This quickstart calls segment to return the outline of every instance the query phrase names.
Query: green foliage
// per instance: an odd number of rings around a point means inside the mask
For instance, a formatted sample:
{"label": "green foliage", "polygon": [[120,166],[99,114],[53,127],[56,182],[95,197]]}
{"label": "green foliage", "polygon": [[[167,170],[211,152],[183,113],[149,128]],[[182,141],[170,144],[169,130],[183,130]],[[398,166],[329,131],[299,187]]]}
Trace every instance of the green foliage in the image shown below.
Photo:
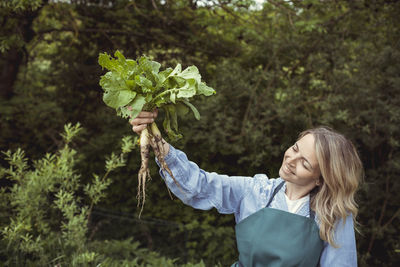
{"label": "green foliage", "polygon": [[19,11],[29,10],[34,10],[40,7],[42,3],[42,0],[14,0],[12,1],[2,1],[0,7],[4,8],[8,8],[14,11],[18,12]]}
{"label": "green foliage", "polygon": [[[138,242],[133,242],[131,238],[126,240],[120,241],[98,241],[92,242],[91,246],[97,251],[98,251],[107,258],[101,263],[107,266],[144,266],[164,266],[168,267],[177,266],[176,261],[177,260],[160,257],[158,253],[147,250],[149,249],[140,248]],[[204,262],[200,262],[196,264],[189,263],[187,264],[178,265],[184,267],[205,267]]]}
{"label": "green foliage", "polygon": [[174,69],[170,68],[160,71],[161,63],[149,60],[145,55],[135,60],[127,59],[117,50],[114,58],[105,53],[100,53],[98,61],[101,66],[109,70],[106,74],[101,77],[99,85],[104,89],[103,100],[107,105],[117,110],[118,115],[127,118],[135,118],[142,110],[151,111],[157,108],[162,108],[166,114],[163,124],[165,130],[171,139],[177,139],[182,137],[178,132],[178,128],[177,115],[183,116],[191,110],[198,121],[200,117],[198,110],[188,101],[193,97],[197,95],[211,96],[216,91],[202,82],[197,67],[191,66],[182,71],[181,64],[178,64]]}
{"label": "green foliage", "polygon": [[31,14],[42,6],[42,0],[13,0],[11,1],[1,1],[0,6],[0,14],[2,18],[0,20],[5,22],[2,27],[0,31],[0,54],[4,53],[12,49],[21,49],[24,45],[24,37],[21,33],[22,29],[25,25],[19,25],[22,16]]}
{"label": "green foliage", "polygon": [[[64,147],[54,154],[48,153],[41,159],[33,162],[32,167],[22,150],[3,152],[10,167],[0,169],[1,178],[14,182],[9,191],[4,188],[0,191],[0,197],[2,201],[2,212],[8,215],[8,220],[0,224],[2,236],[0,243],[4,249],[0,252],[0,256],[6,266],[52,266],[56,265],[79,266],[103,265],[108,266],[176,266],[176,260],[165,258],[156,253],[140,247],[139,242],[134,242],[131,238],[124,240],[93,240],[88,236],[90,232],[91,216],[93,206],[106,197],[106,190],[112,182],[107,177],[110,172],[126,164],[126,154],[134,149],[136,141],[127,136],[122,139],[121,152],[118,157],[114,154],[106,160],[106,174],[101,178],[94,173],[94,180],[83,187],[87,199],[81,194],[82,186],[79,180],[80,176],[75,169],[75,162],[78,152],[68,145],[82,129],[79,124],[67,124],[62,135],[65,143]],[[201,262],[197,264],[185,264],[181,266],[206,266]]]}

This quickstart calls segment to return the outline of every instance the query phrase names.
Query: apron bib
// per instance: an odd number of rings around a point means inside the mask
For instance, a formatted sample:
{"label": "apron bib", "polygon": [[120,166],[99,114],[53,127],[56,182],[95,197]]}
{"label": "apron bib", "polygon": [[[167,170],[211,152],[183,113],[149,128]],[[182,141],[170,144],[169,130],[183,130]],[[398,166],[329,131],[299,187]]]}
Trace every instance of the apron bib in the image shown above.
{"label": "apron bib", "polygon": [[237,224],[235,228],[236,232],[237,245],[239,253],[239,260],[230,267],[259,267],[263,266],[280,267],[289,267],[293,266],[308,267],[317,266],[323,247],[323,242],[320,238],[319,233],[319,229],[314,219],[314,212],[310,211],[310,218],[268,207],[276,194],[285,182],[281,182],[274,191],[266,207],[249,216]]}

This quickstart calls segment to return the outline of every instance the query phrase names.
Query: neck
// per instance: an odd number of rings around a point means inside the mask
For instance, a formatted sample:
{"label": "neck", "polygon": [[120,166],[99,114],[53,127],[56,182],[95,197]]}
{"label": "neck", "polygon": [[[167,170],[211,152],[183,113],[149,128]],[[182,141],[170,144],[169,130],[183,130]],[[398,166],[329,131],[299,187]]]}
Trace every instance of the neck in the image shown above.
{"label": "neck", "polygon": [[313,184],[309,186],[300,186],[287,181],[286,182],[286,189],[285,193],[287,197],[291,200],[296,200],[301,198],[305,196],[310,193],[314,186]]}

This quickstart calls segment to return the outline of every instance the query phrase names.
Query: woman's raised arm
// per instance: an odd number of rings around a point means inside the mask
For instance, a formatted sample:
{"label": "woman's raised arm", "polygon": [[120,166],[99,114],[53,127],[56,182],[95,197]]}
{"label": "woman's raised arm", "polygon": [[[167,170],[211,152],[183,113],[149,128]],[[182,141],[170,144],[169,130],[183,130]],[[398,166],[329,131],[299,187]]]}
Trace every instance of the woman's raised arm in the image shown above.
{"label": "woman's raised arm", "polygon": [[[167,172],[160,169],[160,174],[172,192],[186,204],[198,209],[207,210],[214,207],[221,213],[236,213],[240,207],[240,203],[248,189],[252,186],[254,178],[248,177],[244,177],[238,176],[234,177],[225,175],[220,175],[216,173],[210,173],[201,169],[193,162],[189,161],[184,152],[178,150],[171,146],[166,141],[164,144],[165,160],[178,183],[174,182],[172,178]],[[157,111],[152,112],[142,112],[134,119],[130,121],[133,131],[139,134],[142,130],[146,128],[148,124],[152,123],[157,116]]]}

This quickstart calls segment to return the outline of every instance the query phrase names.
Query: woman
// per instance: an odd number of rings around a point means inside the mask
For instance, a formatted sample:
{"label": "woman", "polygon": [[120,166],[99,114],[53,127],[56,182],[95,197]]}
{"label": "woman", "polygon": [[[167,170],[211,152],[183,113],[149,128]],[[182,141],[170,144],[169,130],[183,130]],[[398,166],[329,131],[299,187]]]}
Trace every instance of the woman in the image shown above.
{"label": "woman", "polygon": [[[265,175],[258,174],[253,177],[231,177],[201,170],[196,164],[188,160],[184,153],[165,143],[165,160],[182,188],[178,188],[168,173],[160,172],[171,191],[186,204],[198,209],[207,210],[213,208],[224,214],[234,214],[236,221],[236,236],[239,253],[239,260],[231,266],[330,266],[357,266],[357,259],[354,228],[354,223],[357,213],[357,206],[354,200],[354,196],[362,176],[363,168],[357,152],[352,143],[343,136],[327,128],[320,127],[302,132],[295,144],[286,150],[279,172],[280,178],[270,179]],[[138,117],[131,121],[133,131],[139,134],[157,116],[156,112],[141,112]]]}

